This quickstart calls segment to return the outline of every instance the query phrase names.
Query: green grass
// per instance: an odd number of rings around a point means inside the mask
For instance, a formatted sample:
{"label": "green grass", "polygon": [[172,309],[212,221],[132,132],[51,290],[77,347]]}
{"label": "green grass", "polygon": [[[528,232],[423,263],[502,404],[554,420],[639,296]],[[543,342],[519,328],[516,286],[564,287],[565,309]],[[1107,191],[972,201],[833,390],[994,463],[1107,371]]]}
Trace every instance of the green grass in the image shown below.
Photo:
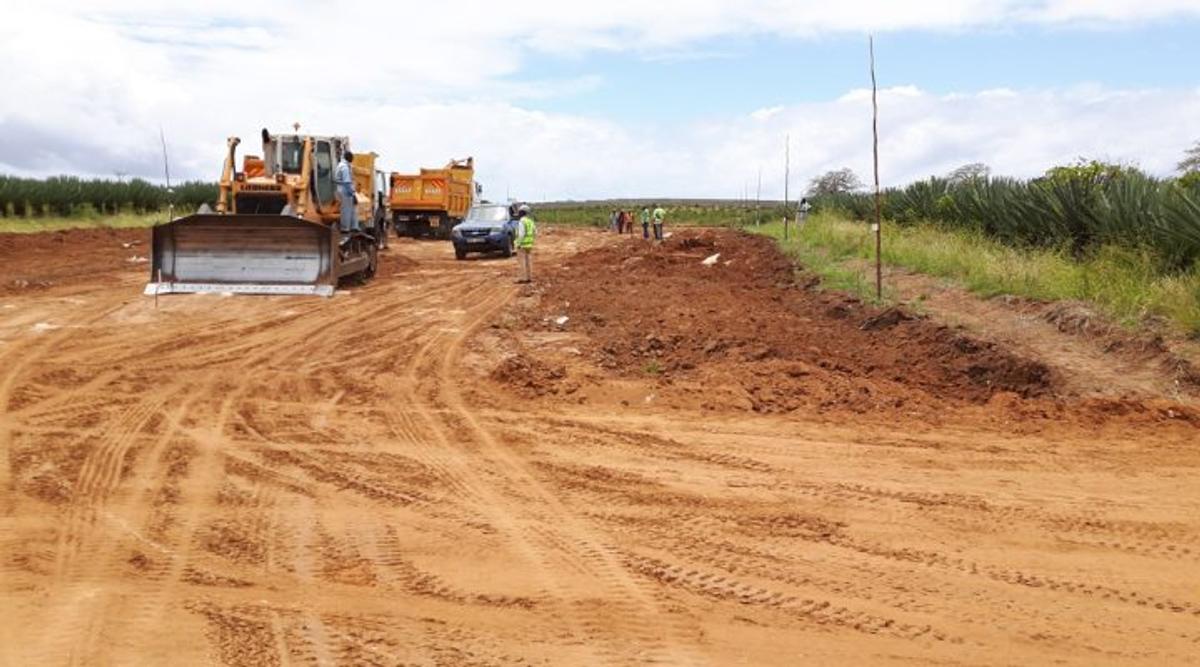
{"label": "green grass", "polygon": [[99,214],[82,214],[63,217],[0,217],[0,233],[33,233],[85,228],[131,228],[148,227],[167,220],[167,211],[147,213],[121,213],[109,215]]}
{"label": "green grass", "polygon": [[[897,225],[884,222],[883,261],[889,265],[955,281],[983,297],[1006,294],[1043,300],[1077,300],[1088,303],[1125,325],[1135,325],[1151,317],[1164,318],[1189,336],[1200,337],[1200,265],[1181,273],[1163,272],[1152,253],[1114,246],[1101,247],[1082,260],[1073,260],[1068,253],[1041,249],[1018,249],[967,230],[950,231],[930,224]],[[868,225],[828,215],[814,215],[798,233],[793,226],[790,240],[782,241],[782,223],[766,224],[756,230],[779,240],[784,251],[821,276],[829,287],[851,291],[869,298],[873,296],[873,271],[862,260],[874,259],[874,241]]]}
{"label": "green grass", "polygon": [[[756,212],[752,205],[747,206],[731,203],[720,205],[664,205],[666,225],[697,226],[735,226],[752,225],[756,218],[764,221],[782,218],[782,210],[765,204]],[[614,207],[599,204],[577,205],[554,204],[541,207],[535,206],[534,214],[539,222],[566,225],[605,227],[609,226],[609,215]],[[640,206],[625,205],[634,215],[634,227],[640,229]]]}

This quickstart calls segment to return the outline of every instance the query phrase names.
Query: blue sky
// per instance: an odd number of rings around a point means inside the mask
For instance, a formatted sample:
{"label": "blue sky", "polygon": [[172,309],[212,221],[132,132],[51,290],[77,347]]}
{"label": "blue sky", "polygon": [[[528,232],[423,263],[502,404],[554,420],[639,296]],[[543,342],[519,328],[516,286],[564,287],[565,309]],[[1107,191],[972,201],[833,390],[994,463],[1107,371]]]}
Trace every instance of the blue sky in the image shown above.
{"label": "blue sky", "polygon": [[[670,121],[689,117],[738,113],[776,105],[828,100],[868,83],[866,36],[859,34],[839,34],[813,38],[762,36],[711,40],[693,45],[685,52],[660,56],[629,51],[534,60],[520,75],[525,78],[546,79],[598,78],[593,89],[542,101],[539,106],[550,111],[618,118],[631,123]],[[1000,28],[948,32],[923,30],[883,33],[876,37],[877,70],[881,86],[916,85],[935,94],[996,88],[1039,89],[1095,84],[1113,88],[1194,88],[1200,85],[1200,19],[1177,20],[1130,25]]]}
{"label": "blue sky", "polygon": [[384,168],[403,172],[473,154],[485,186],[530,198],[645,196],[734,197],[762,170],[765,196],[783,194],[783,137],[793,137],[792,193],[825,170],[849,167],[865,177],[871,167],[866,34],[875,33],[880,81],[881,163],[884,183],[899,184],[979,160],[999,174],[1028,177],[1081,156],[1133,163],[1155,174],[1169,175],[1185,148],[1200,138],[1200,39],[1200,0],[674,0],[573,3],[556,0],[460,0],[443,8],[409,0],[293,4],[282,0],[183,2],[164,0],[45,0],[25,7],[20,21],[0,22],[0,63],[9,93],[0,98],[0,173],[161,176],[160,126],[168,137],[173,172],[186,178],[215,179],[227,136],[256,137],[260,127],[283,129],[298,121],[312,133],[349,135],[354,148],[379,152]]}

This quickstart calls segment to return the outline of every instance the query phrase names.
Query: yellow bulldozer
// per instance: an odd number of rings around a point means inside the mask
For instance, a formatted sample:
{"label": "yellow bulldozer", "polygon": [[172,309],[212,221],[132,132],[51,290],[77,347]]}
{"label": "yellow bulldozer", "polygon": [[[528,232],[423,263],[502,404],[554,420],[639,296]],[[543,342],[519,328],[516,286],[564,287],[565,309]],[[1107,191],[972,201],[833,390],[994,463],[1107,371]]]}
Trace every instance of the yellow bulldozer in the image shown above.
{"label": "yellow bulldozer", "polygon": [[199,212],[153,228],[151,279],[146,294],[213,292],[332,295],[340,279],[354,276],[365,281],[376,272],[379,248],[386,232],[386,203],[377,194],[375,153],[355,153],[352,166],[359,231],[341,231],[338,223],[341,212],[334,181],[334,167],[348,146],[348,137],[292,134],[272,135],[265,128],[262,132],[262,156],[246,155],[239,171],[236,167],[237,137],[229,137],[215,211],[203,206]]}

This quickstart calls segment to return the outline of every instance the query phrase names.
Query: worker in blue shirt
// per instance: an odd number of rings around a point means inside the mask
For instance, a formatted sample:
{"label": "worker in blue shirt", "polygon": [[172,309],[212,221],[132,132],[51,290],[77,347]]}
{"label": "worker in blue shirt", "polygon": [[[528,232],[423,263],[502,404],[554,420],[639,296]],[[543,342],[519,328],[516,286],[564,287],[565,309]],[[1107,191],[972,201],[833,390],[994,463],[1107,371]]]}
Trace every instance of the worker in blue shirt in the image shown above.
{"label": "worker in blue shirt", "polygon": [[359,225],[356,214],[356,201],[352,171],[353,153],[349,150],[345,150],[334,172],[334,180],[340,205],[340,228],[343,233],[359,232]]}

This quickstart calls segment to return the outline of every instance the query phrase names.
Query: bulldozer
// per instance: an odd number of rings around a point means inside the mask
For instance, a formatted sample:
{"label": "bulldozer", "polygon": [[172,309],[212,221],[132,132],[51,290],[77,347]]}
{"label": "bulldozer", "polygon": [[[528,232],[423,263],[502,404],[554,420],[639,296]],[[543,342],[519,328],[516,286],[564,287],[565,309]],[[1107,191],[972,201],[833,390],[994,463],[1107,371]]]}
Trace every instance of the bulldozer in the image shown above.
{"label": "bulldozer", "polygon": [[356,214],[360,230],[343,233],[338,224],[341,212],[334,182],[334,167],[349,143],[347,136],[275,135],[262,129],[262,156],[245,155],[240,171],[236,169],[236,151],[241,139],[229,136],[215,211],[205,205],[198,212],[152,228],[151,278],[145,294],[215,292],[332,296],[341,278],[370,279],[377,270],[379,248],[386,230],[379,222],[387,217],[379,208],[385,205],[376,194],[375,153],[355,153],[352,166],[356,195]]}

